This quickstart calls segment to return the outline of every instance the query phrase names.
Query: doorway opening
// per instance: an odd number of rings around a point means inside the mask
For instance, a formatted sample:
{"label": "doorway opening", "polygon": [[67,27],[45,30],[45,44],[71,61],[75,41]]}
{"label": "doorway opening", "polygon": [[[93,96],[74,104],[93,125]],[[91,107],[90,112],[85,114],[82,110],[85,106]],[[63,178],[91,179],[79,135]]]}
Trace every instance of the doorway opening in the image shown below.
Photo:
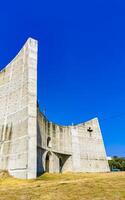
{"label": "doorway opening", "polygon": [[62,158],[59,158],[59,172],[62,173],[62,169],[63,165]]}
{"label": "doorway opening", "polygon": [[46,172],[50,172],[50,165],[51,153],[49,151],[46,155],[45,164],[45,170]]}

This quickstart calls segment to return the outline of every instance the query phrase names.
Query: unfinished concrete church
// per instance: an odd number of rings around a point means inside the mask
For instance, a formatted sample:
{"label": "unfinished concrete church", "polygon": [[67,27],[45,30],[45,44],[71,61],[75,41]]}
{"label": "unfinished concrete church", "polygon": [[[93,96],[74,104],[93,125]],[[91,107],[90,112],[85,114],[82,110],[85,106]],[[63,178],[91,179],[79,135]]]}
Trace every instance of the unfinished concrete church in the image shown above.
{"label": "unfinished concrete church", "polygon": [[33,39],[29,38],[19,53],[7,66],[0,71],[0,170],[8,170],[12,176],[26,179],[35,178],[46,171],[51,173],[70,172],[108,172],[109,168],[106,156],[105,148],[103,142],[102,136],[97,117],[87,122],[76,125],[68,126],[60,126],[49,121],[40,111],[37,101],[37,41]]}

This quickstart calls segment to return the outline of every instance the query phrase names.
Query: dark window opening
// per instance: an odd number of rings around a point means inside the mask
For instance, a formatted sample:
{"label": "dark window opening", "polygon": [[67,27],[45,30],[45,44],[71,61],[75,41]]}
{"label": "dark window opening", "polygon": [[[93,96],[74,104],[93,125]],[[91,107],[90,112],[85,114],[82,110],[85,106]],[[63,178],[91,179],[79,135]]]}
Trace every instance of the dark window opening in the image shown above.
{"label": "dark window opening", "polygon": [[48,137],[47,140],[47,147],[51,147],[51,137]]}

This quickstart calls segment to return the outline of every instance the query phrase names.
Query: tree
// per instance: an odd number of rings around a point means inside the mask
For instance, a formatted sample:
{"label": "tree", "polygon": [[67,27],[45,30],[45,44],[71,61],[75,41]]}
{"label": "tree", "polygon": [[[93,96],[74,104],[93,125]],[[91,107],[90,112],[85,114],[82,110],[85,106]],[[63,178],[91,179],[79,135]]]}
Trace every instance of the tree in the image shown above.
{"label": "tree", "polygon": [[119,169],[121,171],[125,171],[125,158],[115,156],[112,158],[113,159],[108,161],[109,163],[109,164],[111,171],[114,169]]}

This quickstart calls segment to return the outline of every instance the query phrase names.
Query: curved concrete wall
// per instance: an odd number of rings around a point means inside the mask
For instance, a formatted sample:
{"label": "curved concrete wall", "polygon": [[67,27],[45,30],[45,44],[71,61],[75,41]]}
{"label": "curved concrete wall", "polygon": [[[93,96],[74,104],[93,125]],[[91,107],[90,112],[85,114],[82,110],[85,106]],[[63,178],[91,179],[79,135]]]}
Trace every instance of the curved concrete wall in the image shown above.
{"label": "curved concrete wall", "polygon": [[17,56],[0,72],[0,144],[0,169],[7,170],[16,177],[23,178],[34,178],[38,175],[46,171],[51,172],[64,172],[68,171],[77,172],[102,172],[109,171],[109,169],[102,137],[97,118],[75,126],[60,126],[48,121],[46,117],[42,114],[37,106],[37,41],[33,39],[29,38],[24,46]]}
{"label": "curved concrete wall", "polygon": [[[38,148],[38,174],[45,171],[54,172],[60,172],[60,168],[61,166],[61,172],[65,172],[69,171],[76,172],[105,172],[109,171],[109,167],[107,162],[105,149],[103,141],[102,136],[97,118],[91,120],[87,122],[72,126],[60,126],[49,121],[38,109],[38,144],[37,142]],[[50,156],[50,160],[49,169],[46,169],[46,156],[49,151]],[[59,160],[61,158],[61,165],[60,167]],[[49,143],[47,142],[49,137]]]}
{"label": "curved concrete wall", "polygon": [[25,45],[19,53],[0,73],[0,169],[7,169],[13,175],[17,177],[26,178],[31,178],[36,177],[36,133],[37,135],[36,128],[36,118],[37,114],[36,110],[36,106],[37,86],[36,87],[37,79],[37,41],[29,38]]}

